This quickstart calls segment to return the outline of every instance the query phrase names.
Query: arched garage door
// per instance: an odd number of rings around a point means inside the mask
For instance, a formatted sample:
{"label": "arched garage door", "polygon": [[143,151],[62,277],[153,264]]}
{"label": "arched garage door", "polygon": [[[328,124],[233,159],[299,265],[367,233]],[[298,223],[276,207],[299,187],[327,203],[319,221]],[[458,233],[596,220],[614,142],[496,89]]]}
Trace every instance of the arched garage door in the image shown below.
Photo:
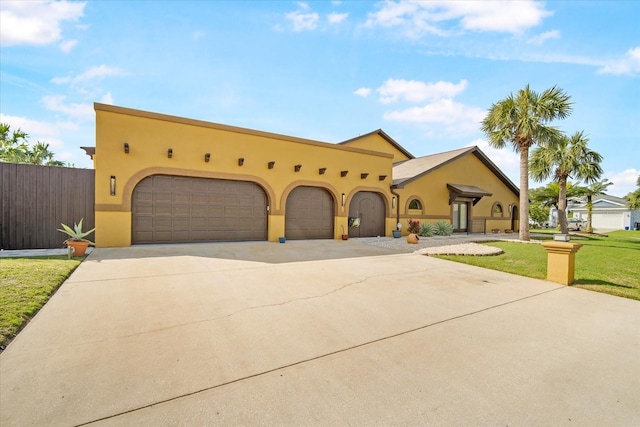
{"label": "arched garage door", "polygon": [[135,187],[132,198],[132,243],[154,243],[267,240],[267,198],[263,188],[251,182],[174,176],[156,175],[145,178]]}
{"label": "arched garage door", "polygon": [[385,235],[385,223],[386,211],[384,202],[381,196],[374,192],[366,192],[362,191],[355,194],[349,205],[349,220],[350,225],[353,223],[352,218],[359,218],[359,227],[349,226],[349,237],[376,237]]}
{"label": "arched garage door", "polygon": [[321,188],[301,186],[294,189],[287,198],[285,213],[285,238],[290,239],[332,239],[334,236],[333,226],[334,222],[334,210],[333,199],[329,192]]}

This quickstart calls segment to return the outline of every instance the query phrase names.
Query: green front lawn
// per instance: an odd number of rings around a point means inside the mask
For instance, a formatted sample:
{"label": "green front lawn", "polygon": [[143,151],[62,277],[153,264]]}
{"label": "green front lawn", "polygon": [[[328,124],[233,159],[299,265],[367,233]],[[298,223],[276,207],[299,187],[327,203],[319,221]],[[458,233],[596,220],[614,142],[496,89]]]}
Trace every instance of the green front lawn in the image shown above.
{"label": "green front lawn", "polygon": [[81,258],[68,259],[65,255],[60,257],[34,258],[0,258],[0,265],[0,325],[0,349],[4,348],[8,343],[48,300],[52,294],[81,262]]}
{"label": "green front lawn", "polygon": [[[617,231],[608,234],[608,237],[596,236],[590,236],[583,240],[573,240],[584,245],[576,255],[576,269],[574,286],[633,299],[640,300],[640,231]],[[547,258],[546,252],[543,247],[537,244],[529,244],[506,242],[492,242],[487,245],[499,247],[506,253],[498,256],[483,257],[463,256],[440,256],[440,258],[539,279],[545,279]]]}

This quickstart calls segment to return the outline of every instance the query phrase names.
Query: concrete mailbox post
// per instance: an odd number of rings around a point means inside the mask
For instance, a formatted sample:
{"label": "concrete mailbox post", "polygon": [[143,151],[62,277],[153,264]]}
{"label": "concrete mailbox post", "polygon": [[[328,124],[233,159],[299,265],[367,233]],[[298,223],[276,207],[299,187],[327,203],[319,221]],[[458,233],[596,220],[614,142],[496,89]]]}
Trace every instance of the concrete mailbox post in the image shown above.
{"label": "concrete mailbox post", "polygon": [[547,280],[565,285],[569,285],[574,282],[575,264],[575,253],[583,246],[580,244],[556,241],[542,242],[548,254],[547,273]]}

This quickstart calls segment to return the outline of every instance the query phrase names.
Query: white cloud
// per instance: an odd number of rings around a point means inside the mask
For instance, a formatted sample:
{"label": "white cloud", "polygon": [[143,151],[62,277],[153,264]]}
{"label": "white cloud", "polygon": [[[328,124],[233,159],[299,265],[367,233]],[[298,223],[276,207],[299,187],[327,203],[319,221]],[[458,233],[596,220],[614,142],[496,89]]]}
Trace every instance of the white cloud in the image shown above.
{"label": "white cloud", "polygon": [[54,77],[51,81],[56,84],[78,84],[93,80],[100,80],[106,77],[123,75],[124,71],[118,68],[109,66],[102,64],[102,65],[89,68],[88,70],[76,76],[58,77]]}
{"label": "white cloud", "polygon": [[13,130],[17,130],[20,129],[28,134],[30,140],[32,135],[60,135],[56,125],[50,123],[29,119],[25,117],[7,115],[0,113],[0,122],[8,123]]}
{"label": "white cloud", "polygon": [[623,172],[606,173],[604,177],[610,179],[608,180],[614,184],[607,188],[607,194],[615,195],[622,197],[633,191],[637,188],[636,182],[640,174],[640,170],[632,168],[621,171]]}
{"label": "white cloud", "polygon": [[330,24],[339,24],[348,18],[348,13],[331,13],[327,15],[327,18]]}
{"label": "white cloud", "polygon": [[58,96],[47,96],[43,97],[42,102],[43,104],[48,110],[65,114],[75,119],[84,120],[92,120],[94,116],[94,111],[91,104],[69,103],[65,103],[66,99],[66,96],[60,95]]}
{"label": "white cloud", "polygon": [[519,33],[540,24],[545,17],[550,16],[551,12],[545,10],[543,3],[531,0],[515,1],[447,1],[443,0],[425,1],[399,0],[401,1],[385,1],[376,12],[369,14],[365,26],[399,27],[407,37],[417,38],[429,34],[444,36],[451,33],[449,27],[455,27],[455,23],[461,30]]}
{"label": "white cloud", "polygon": [[16,130],[20,129],[28,134],[28,140],[31,146],[39,141],[49,143],[51,147],[63,147],[64,143],[60,138],[62,131],[73,131],[77,130],[77,126],[68,122],[54,123],[43,122],[19,116],[11,116],[0,113],[0,122],[9,124],[12,130]]}
{"label": "white cloud", "polygon": [[366,97],[371,93],[371,89],[370,88],[362,87],[353,92],[354,94],[362,97]]}
{"label": "white cloud", "polygon": [[385,103],[392,103],[402,99],[409,102],[421,102],[427,100],[434,100],[442,98],[451,98],[464,91],[467,85],[467,80],[462,80],[457,84],[449,82],[441,81],[433,83],[427,83],[420,81],[397,79],[388,79],[377,91],[380,95],[380,102]]}
{"label": "white cloud", "polygon": [[[317,13],[313,12],[306,13],[302,11],[298,10],[287,14],[286,17],[293,25],[293,30],[297,32],[308,30],[315,30],[318,24],[319,16]],[[308,5],[305,4],[304,10],[308,10]]]}
{"label": "white cloud", "polygon": [[481,109],[459,103],[447,98],[443,98],[427,104],[421,107],[414,107],[402,110],[384,112],[383,119],[388,120],[428,124],[435,124],[442,125],[446,128],[444,133],[462,135],[478,132],[479,128],[479,124],[485,115],[485,111]]}
{"label": "white cloud", "polygon": [[640,45],[629,50],[623,58],[612,62],[606,65],[599,70],[599,73],[603,74],[626,75],[635,75],[640,74]]}
{"label": "white cloud", "polygon": [[100,100],[101,103],[106,104],[113,105],[114,103],[113,97],[111,93],[112,92],[108,92],[102,96]]}
{"label": "white cloud", "polygon": [[29,45],[46,45],[60,40],[62,31],[61,26],[64,21],[76,21],[83,16],[84,2],[54,1],[11,1],[3,0],[0,4],[0,44],[4,46]]}
{"label": "white cloud", "polygon": [[69,40],[64,42],[60,43],[59,47],[62,52],[65,53],[69,53],[75,46],[78,42],[77,40]]}
{"label": "white cloud", "polygon": [[560,31],[556,30],[551,30],[553,31],[548,31],[535,36],[527,40],[527,43],[531,44],[540,45],[544,44],[547,40],[556,39],[560,38]]}
{"label": "white cloud", "polygon": [[520,161],[519,154],[514,152],[509,146],[503,149],[498,149],[491,147],[487,141],[483,139],[476,139],[467,146],[478,146],[487,157],[500,168],[500,170],[504,173],[513,181],[516,186],[519,186],[519,175]]}

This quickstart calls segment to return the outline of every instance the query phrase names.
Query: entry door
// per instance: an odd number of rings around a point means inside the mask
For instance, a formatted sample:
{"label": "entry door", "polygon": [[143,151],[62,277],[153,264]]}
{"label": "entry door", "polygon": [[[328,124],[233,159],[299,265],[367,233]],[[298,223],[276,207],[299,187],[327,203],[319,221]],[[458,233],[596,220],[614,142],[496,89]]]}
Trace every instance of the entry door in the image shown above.
{"label": "entry door", "polygon": [[452,222],[453,224],[453,228],[455,232],[466,232],[468,229],[468,202],[453,202],[453,218]]}
{"label": "entry door", "polygon": [[[357,192],[354,196],[350,203],[349,210],[349,237],[376,237],[385,235],[385,221],[386,213],[384,201],[379,194],[372,192]],[[353,226],[355,224],[359,225],[357,227]]]}

